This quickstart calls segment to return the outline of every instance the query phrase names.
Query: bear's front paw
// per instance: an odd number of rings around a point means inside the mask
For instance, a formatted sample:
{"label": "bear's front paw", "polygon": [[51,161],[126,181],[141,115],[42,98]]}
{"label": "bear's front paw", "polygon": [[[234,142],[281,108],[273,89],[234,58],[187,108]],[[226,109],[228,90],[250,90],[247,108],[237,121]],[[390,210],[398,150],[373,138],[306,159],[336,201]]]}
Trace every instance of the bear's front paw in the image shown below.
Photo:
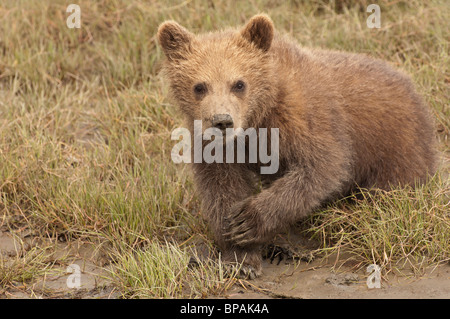
{"label": "bear's front paw", "polygon": [[229,277],[235,277],[239,279],[248,280],[252,280],[262,275],[261,267],[256,268],[251,265],[244,264],[230,263],[224,263],[225,275]]}
{"label": "bear's front paw", "polygon": [[263,236],[264,228],[261,221],[261,216],[259,212],[252,204],[251,199],[236,203],[231,209],[229,215],[224,218],[224,237],[227,242],[234,246],[240,247],[244,247],[261,244]]}

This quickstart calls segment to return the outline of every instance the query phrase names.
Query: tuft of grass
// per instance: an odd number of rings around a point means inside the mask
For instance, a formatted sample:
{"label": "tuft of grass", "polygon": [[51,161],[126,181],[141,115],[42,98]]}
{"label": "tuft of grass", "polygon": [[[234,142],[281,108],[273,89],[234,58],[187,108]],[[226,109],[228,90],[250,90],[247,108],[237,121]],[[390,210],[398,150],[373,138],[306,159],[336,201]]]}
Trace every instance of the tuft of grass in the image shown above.
{"label": "tuft of grass", "polygon": [[410,187],[388,191],[378,190],[371,192],[362,192],[333,204],[325,210],[316,214],[310,218],[311,227],[308,231],[321,241],[323,246],[321,250],[328,253],[345,251],[349,252],[362,263],[378,265],[387,272],[403,268],[406,264],[416,271],[422,270],[426,266],[450,260],[450,247],[449,243],[450,225],[450,183],[448,179],[444,180],[437,174],[428,184],[419,186],[414,189]]}
{"label": "tuft of grass", "polygon": [[198,259],[194,266],[189,265],[190,259],[196,253],[190,249],[183,249],[176,244],[166,242],[163,244],[153,241],[144,249],[128,249],[116,262],[112,276],[125,297],[132,298],[177,298],[181,297],[196,298],[205,297],[211,294],[219,294],[232,285],[235,281],[233,273],[225,275],[225,269],[220,262],[209,261],[203,262]]}
{"label": "tuft of grass", "polygon": [[25,288],[30,283],[41,276],[58,273],[59,272],[52,267],[54,263],[51,259],[49,253],[49,247],[44,248],[34,247],[27,251],[24,251],[11,258],[8,258],[0,254],[0,293],[7,288],[13,286],[20,288]]}

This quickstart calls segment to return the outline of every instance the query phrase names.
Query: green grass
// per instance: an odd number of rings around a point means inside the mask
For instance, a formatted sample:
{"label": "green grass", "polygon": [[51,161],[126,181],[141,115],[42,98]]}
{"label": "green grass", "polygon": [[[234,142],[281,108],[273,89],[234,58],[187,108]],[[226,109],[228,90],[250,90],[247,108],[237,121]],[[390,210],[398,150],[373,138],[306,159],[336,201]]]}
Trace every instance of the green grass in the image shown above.
{"label": "green grass", "polygon": [[425,267],[435,263],[450,260],[449,234],[450,230],[450,182],[435,176],[428,184],[412,188],[396,189],[388,192],[380,190],[370,193],[365,192],[342,200],[332,205],[325,210],[312,216],[309,221],[313,225],[306,231],[319,239],[323,244],[323,248],[318,250],[328,253],[351,252],[351,258],[355,258],[362,263],[370,262],[378,265],[386,272],[401,270],[406,266],[416,272],[422,271]]}
{"label": "green grass", "polygon": [[231,286],[235,280],[235,274],[228,274],[222,264],[216,261],[198,261],[197,266],[189,266],[190,257],[196,255],[195,251],[187,249],[182,249],[177,245],[166,243],[162,245],[156,241],[152,241],[145,249],[134,250],[128,248],[119,258],[113,272],[113,277],[118,285],[121,289],[126,297],[134,298],[147,297],[155,298],[200,297],[205,297],[211,294],[219,294]]}
{"label": "green grass", "polygon": [[[266,12],[271,16],[279,32],[288,33],[302,45],[366,53],[386,60],[410,74],[436,116],[439,146],[447,161],[431,184],[414,191],[409,189],[369,195],[362,199],[337,203],[310,219],[312,230],[327,249],[344,248],[353,252],[362,263],[379,263],[388,271],[404,258],[411,257],[433,263],[449,259],[449,199],[448,166],[450,147],[449,33],[450,9],[446,1],[381,1],[382,28],[374,31],[366,27],[366,1],[306,1],[300,0],[284,1],[260,0],[248,2],[210,1],[185,1],[149,2],[116,0],[78,1],[82,12],[82,29],[67,29],[66,1],[7,0],[0,4],[0,169],[0,224],[17,233],[27,227],[35,235],[56,238],[62,234],[69,239],[79,237],[107,243],[107,253],[112,257],[111,276],[124,297],[202,297],[223,292],[232,281],[224,279],[220,262],[202,263],[197,270],[186,267],[192,249],[199,243],[212,247],[205,224],[199,216],[199,201],[195,196],[188,167],[173,164],[170,159],[171,130],[182,125],[180,114],[167,98],[167,85],[158,73],[162,54],[155,37],[157,26],[166,19],[174,19],[197,33],[242,24],[255,13]],[[30,282],[50,271],[53,261],[31,250],[14,262],[0,261],[0,293],[14,282]]]}

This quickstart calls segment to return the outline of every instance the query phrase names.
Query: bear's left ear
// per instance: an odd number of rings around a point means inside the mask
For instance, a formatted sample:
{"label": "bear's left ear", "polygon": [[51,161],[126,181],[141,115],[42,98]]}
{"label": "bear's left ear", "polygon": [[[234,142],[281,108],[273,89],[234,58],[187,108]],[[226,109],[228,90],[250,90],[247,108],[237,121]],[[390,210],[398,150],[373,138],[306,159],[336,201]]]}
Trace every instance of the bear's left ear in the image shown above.
{"label": "bear's left ear", "polygon": [[166,21],[159,26],[157,36],[159,42],[167,58],[171,61],[179,59],[183,59],[186,53],[189,49],[191,42],[194,37],[192,33],[187,30],[176,22],[174,21]]}
{"label": "bear's left ear", "polygon": [[272,21],[267,15],[263,14],[259,14],[251,18],[241,31],[241,35],[247,40],[252,43],[257,47],[264,51],[269,51],[273,38],[274,34],[274,26]]}

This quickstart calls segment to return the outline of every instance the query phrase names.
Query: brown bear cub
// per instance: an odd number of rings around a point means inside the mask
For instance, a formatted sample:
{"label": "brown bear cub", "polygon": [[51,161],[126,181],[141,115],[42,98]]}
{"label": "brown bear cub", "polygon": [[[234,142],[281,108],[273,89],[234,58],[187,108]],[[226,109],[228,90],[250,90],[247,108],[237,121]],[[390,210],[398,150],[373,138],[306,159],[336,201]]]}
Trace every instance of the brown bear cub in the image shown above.
{"label": "brown bear cub", "polygon": [[[230,29],[219,32],[195,35],[173,21],[165,21],[159,28],[157,36],[166,58],[163,71],[170,84],[170,92],[185,117],[189,130],[194,131],[194,120],[201,120],[203,130],[214,127],[223,131],[227,128],[278,129],[277,152],[279,168],[274,174],[260,174],[261,163],[193,162],[195,185],[202,201],[202,211],[222,253],[222,259],[228,262],[243,262],[251,276],[261,274],[261,247],[277,234],[329,201],[346,195],[359,187],[388,189],[392,186],[411,185],[426,181],[427,175],[435,172],[436,154],[433,122],[428,109],[415,91],[409,78],[384,62],[364,55],[324,50],[303,48],[290,39],[276,33],[271,19],[265,15],[256,15],[242,29]],[[258,193],[258,181],[255,176],[269,185]]]}

